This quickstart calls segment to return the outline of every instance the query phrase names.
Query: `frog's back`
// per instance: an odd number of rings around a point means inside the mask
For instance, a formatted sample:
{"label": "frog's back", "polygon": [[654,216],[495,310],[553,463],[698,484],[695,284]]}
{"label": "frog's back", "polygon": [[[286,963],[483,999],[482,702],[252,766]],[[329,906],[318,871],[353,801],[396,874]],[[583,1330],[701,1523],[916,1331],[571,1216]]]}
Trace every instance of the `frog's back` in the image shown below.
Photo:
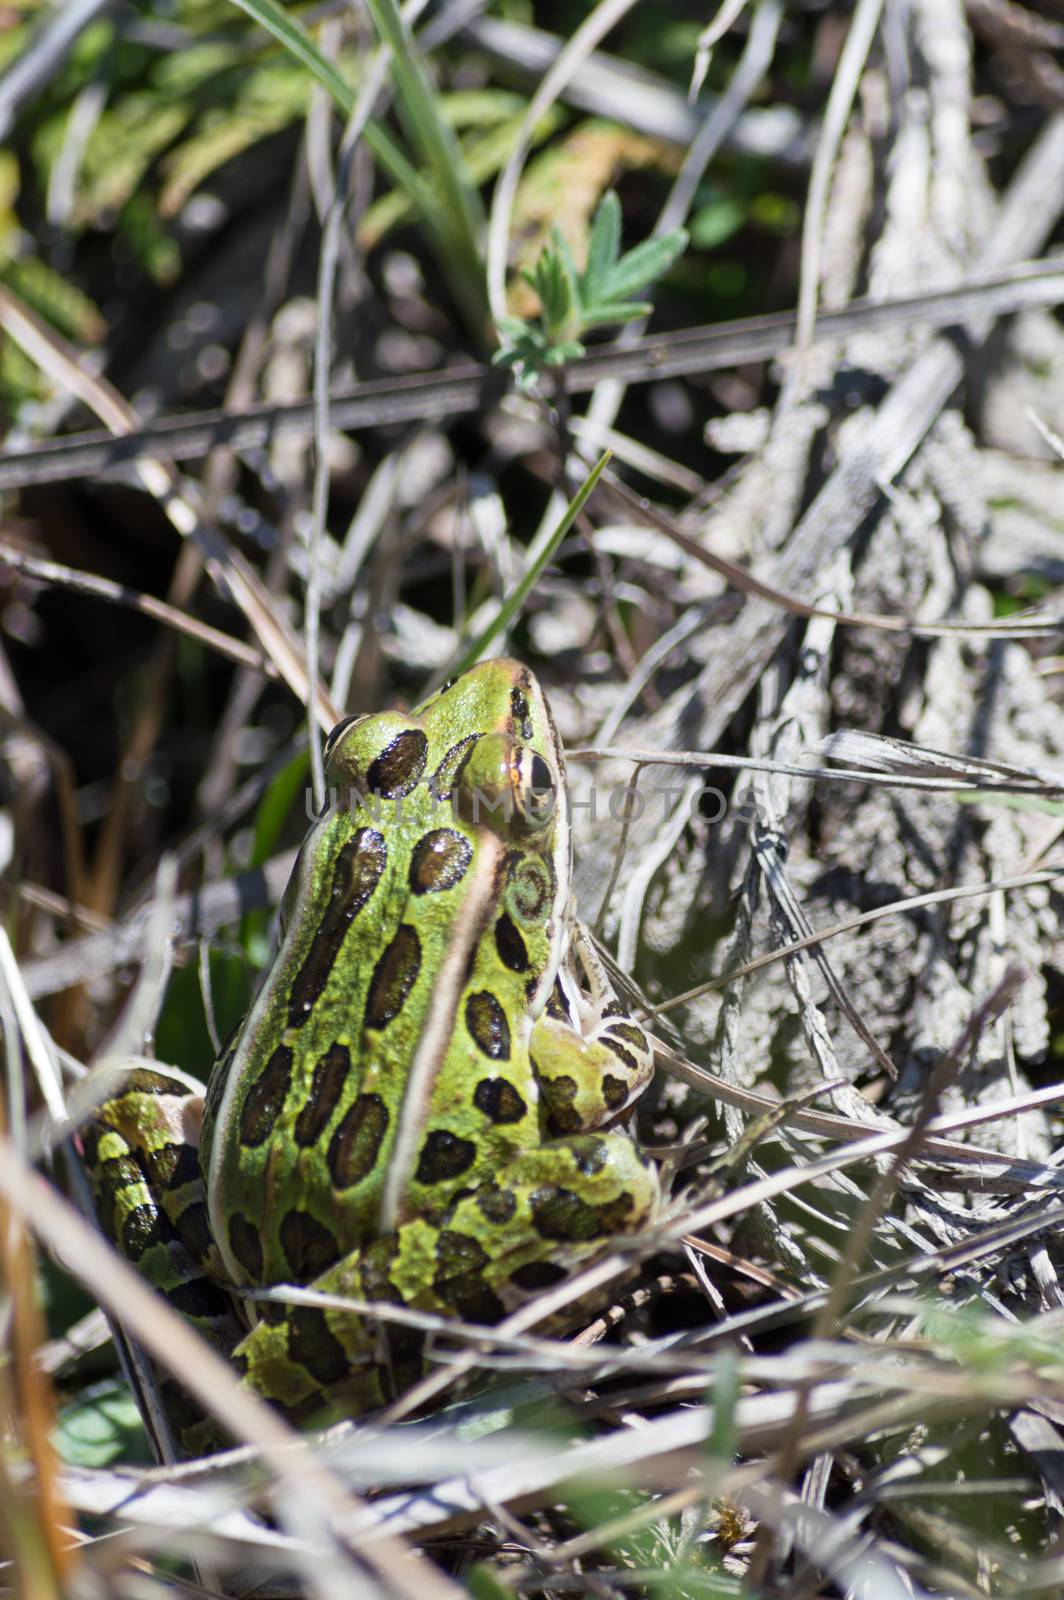
{"label": "frog's back", "polygon": [[[393,713],[354,721],[329,766],[330,780],[340,779],[335,807],[310,829],[286,902],[281,948],[234,1047],[212,1078],[204,1141],[212,1222],[229,1271],[239,1282],[309,1281],[338,1257],[411,1215],[438,1215],[449,1199],[513,1152],[539,1142],[539,1113],[527,1039],[558,964],[559,909],[568,890],[568,863],[557,828],[489,811],[496,780],[510,782],[506,751],[524,743],[547,757],[550,781],[565,801],[559,754],[536,683],[508,663],[491,663],[460,680],[460,698],[441,693],[417,717]],[[485,782],[487,821],[468,803],[451,805],[467,773]]]}

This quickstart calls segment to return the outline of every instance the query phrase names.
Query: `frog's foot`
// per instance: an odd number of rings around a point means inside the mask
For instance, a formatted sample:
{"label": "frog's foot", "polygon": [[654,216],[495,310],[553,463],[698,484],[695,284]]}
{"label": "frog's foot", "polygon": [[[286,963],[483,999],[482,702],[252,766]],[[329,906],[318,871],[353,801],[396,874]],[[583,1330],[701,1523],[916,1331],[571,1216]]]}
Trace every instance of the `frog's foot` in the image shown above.
{"label": "frog's foot", "polygon": [[[621,1116],[643,1093],[653,1077],[653,1052],[647,1033],[622,1010],[586,931],[578,924],[573,929],[570,968],[561,974],[545,1011],[534,1024],[530,1042],[530,1056],[549,1115],[550,1130],[568,1135],[601,1127]],[[577,967],[584,981],[578,982]]]}
{"label": "frog's foot", "polygon": [[[217,1278],[222,1269],[209,1237],[197,1148],[202,1106],[202,1087],[181,1073],[163,1072],[146,1062],[124,1073],[81,1130],[83,1157],[101,1227],[119,1250],[157,1291],[221,1353],[228,1357],[245,1329]],[[189,1455],[220,1447],[222,1440],[187,1393],[161,1368],[155,1371],[165,1411],[176,1440]]]}
{"label": "frog's foot", "polygon": [[[657,1210],[659,1195],[656,1173],[624,1135],[605,1133],[556,1140],[516,1157],[487,1182],[458,1198],[438,1224],[417,1217],[332,1266],[310,1286],[324,1294],[431,1313],[443,1319],[493,1325],[534,1294],[563,1280],[575,1268],[604,1251],[613,1240],[638,1231]],[[247,1383],[301,1422],[356,1417],[407,1390],[425,1369],[422,1332],[397,1320],[338,1309],[276,1305],[235,1351]]]}

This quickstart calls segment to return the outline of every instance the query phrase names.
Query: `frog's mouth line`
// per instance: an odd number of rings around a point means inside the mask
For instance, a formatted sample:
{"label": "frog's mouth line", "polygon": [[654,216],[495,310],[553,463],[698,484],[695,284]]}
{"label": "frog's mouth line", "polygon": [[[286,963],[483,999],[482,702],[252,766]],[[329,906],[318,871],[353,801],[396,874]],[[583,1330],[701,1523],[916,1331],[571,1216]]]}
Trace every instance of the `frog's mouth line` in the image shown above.
{"label": "frog's mouth line", "polygon": [[434,979],[433,994],[410,1067],[399,1115],[396,1138],[381,1195],[380,1232],[390,1232],[398,1226],[401,1200],[415,1167],[430,1103],[433,1075],[453,1030],[462,988],[462,980],[475,946],[482,937],[494,897],[496,880],[505,852],[503,843],[489,834],[482,838],[473,874],[468,877],[467,913],[448,948],[443,964]]}

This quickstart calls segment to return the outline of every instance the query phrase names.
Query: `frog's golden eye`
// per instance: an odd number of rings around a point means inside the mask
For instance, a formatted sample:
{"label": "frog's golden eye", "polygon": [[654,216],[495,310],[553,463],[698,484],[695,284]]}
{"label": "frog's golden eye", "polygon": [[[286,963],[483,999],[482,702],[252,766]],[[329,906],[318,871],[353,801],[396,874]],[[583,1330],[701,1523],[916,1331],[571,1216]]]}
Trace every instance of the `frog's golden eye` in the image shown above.
{"label": "frog's golden eye", "polygon": [[517,753],[517,788],[522,811],[531,827],[542,827],[553,816],[557,801],[557,788],[554,775],[545,759],[539,753],[520,748]]}
{"label": "frog's golden eye", "polygon": [[333,727],[326,739],[323,752],[323,762],[327,764],[340,741],[348,731],[358,724],[368,720],[368,714],[355,714],[344,718]]}
{"label": "frog's golden eye", "polygon": [[557,802],[557,779],[547,761],[536,752],[515,744],[506,734],[490,733],[479,738],[463,763],[452,791],[452,803],[458,816],[471,824],[486,826],[503,838],[519,838],[542,830],[553,818]]}

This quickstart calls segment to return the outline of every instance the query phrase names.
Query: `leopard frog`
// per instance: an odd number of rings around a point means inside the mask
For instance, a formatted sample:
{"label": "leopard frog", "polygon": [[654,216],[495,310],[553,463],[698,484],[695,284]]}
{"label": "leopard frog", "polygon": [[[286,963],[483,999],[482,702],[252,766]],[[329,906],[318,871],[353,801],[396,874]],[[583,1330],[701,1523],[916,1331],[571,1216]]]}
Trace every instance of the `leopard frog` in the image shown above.
{"label": "leopard frog", "polygon": [[234,1298],[231,1290],[293,1285],[488,1325],[648,1220],[658,1202],[657,1176],[625,1133],[610,1128],[646,1087],[653,1063],[644,1030],[620,1013],[586,938],[571,919],[569,802],[559,742],[543,692],[531,672],[510,660],[474,666],[417,710],[347,718],[332,731],[324,755],[330,801],[308,831],[282,902],[278,949],[249,1011],[213,1069],[205,1102],[185,1077],[141,1065],[99,1109],[83,1141],[104,1226],[152,1281],[233,1356],[245,1382],[300,1421],[358,1415],[403,1391],[423,1370],[421,1333],[408,1326],[343,1310]]}

